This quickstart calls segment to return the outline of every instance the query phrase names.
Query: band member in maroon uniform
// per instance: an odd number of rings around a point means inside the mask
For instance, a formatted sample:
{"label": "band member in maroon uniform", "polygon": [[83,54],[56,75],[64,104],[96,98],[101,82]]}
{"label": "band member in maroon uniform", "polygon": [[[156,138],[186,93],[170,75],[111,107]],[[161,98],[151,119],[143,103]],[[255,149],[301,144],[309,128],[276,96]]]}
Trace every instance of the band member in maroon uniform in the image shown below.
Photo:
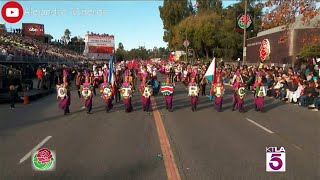
{"label": "band member in maroon uniform", "polygon": [[234,91],[233,106],[232,110],[233,112],[236,108],[237,110],[238,108],[239,112],[243,113],[245,112],[244,107],[244,100],[243,100],[245,92],[244,93],[244,94],[239,95],[239,90],[240,88],[244,90],[246,89],[242,87],[245,87],[245,84],[243,83],[239,73],[236,74],[235,82],[233,84]]}
{"label": "band member in maroon uniform", "polygon": [[216,74],[216,79],[212,86],[213,86],[212,91],[213,96],[214,94],[215,108],[220,112],[222,112],[222,107],[224,91],[223,83],[221,81],[221,77],[219,73]]}
{"label": "band member in maroon uniform", "polygon": [[121,98],[120,89],[122,85],[123,81],[123,78],[118,70],[117,69],[115,76],[115,82],[114,86],[116,87],[114,87],[115,97],[116,103],[119,102],[120,102]]}
{"label": "band member in maroon uniform", "polygon": [[151,101],[151,94],[148,95],[144,94],[145,88],[149,85],[146,82],[146,77],[144,74],[142,77],[142,81],[139,89],[142,95],[141,98],[141,102],[143,106],[143,111],[144,111],[148,112],[150,107]]}
{"label": "band member in maroon uniform", "polygon": [[[128,114],[128,112],[132,112],[133,110],[133,108],[131,102],[132,86],[129,82],[128,83],[129,78],[127,75],[124,79],[124,83],[123,81],[122,86],[120,90],[122,98],[123,98],[123,102],[125,106],[125,110]],[[124,94],[126,93],[123,88],[129,88],[131,89],[129,93],[127,92],[129,94]]]}
{"label": "band member in maroon uniform", "polygon": [[197,107],[198,101],[199,88],[197,83],[195,82],[195,78],[196,74],[194,73],[192,73],[191,76],[191,80],[188,85],[189,94],[192,108],[192,111],[196,111]]}
{"label": "band member in maroon uniform", "polygon": [[[59,98],[59,92],[57,97],[59,100],[60,98],[60,103],[59,101],[58,107],[63,110],[64,110],[64,115],[68,114],[69,113],[70,113],[69,107],[71,103],[71,98],[70,87],[68,83],[67,76],[67,74],[64,74],[63,81],[63,82],[60,86],[60,87],[64,87],[66,91],[66,95],[62,97],[61,95]],[[59,87],[58,84],[57,87]],[[57,90],[59,91],[59,89]]]}
{"label": "band member in maroon uniform", "polygon": [[255,109],[256,111],[260,111],[263,112],[264,102],[264,96],[266,95],[262,94],[261,96],[261,88],[263,88],[263,86],[261,74],[257,73],[257,79],[253,87],[255,90],[254,99]]}
{"label": "band member in maroon uniform", "polygon": [[94,72],[91,72],[91,75],[89,79],[89,83],[91,84],[93,93],[96,97],[96,88],[95,90],[96,84],[96,80],[97,82],[95,75],[94,77]]}
{"label": "band member in maroon uniform", "polygon": [[78,72],[75,78],[75,84],[77,88],[78,93],[78,97],[81,98],[80,89],[80,87],[83,82],[83,75],[82,77],[81,72]]}
{"label": "band member in maroon uniform", "polygon": [[84,96],[85,102],[85,108],[87,108],[87,113],[90,114],[92,109],[93,103],[92,99],[93,97],[93,87],[91,83],[90,82],[90,77],[86,76],[85,81],[82,86],[81,89],[82,92],[85,91],[85,93],[82,93],[83,98]]}
{"label": "band member in maroon uniform", "polygon": [[101,98],[102,97],[105,103],[105,108],[106,112],[109,112],[113,107],[112,101],[113,99],[112,85],[107,81],[107,77],[105,74],[104,78],[104,82],[100,85]]}
{"label": "band member in maroon uniform", "polygon": [[[172,93],[165,90],[160,89],[164,92],[162,92],[165,97],[166,109],[170,112],[172,112],[173,111],[172,106],[173,94],[173,90],[172,92]],[[162,83],[162,87],[172,87],[172,90],[174,86],[174,85],[175,84],[170,82],[170,78],[167,74],[166,78],[166,82],[164,83]]]}

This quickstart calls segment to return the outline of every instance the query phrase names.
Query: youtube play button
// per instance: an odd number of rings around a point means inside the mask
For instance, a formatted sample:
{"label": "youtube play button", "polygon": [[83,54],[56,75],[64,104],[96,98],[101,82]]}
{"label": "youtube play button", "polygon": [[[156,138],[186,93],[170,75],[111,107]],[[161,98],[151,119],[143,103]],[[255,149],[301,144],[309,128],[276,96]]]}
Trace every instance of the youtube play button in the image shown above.
{"label": "youtube play button", "polygon": [[5,21],[9,23],[15,23],[21,20],[21,19],[23,15],[23,9],[21,5],[18,2],[12,1],[5,3],[1,10],[2,12],[2,16]]}

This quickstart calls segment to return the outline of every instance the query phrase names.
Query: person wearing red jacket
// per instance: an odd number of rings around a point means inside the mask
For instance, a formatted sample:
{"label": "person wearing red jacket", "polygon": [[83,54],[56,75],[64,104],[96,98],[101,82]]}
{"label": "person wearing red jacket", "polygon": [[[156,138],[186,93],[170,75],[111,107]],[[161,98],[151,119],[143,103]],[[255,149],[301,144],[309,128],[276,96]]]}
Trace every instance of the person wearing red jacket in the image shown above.
{"label": "person wearing red jacket", "polygon": [[43,71],[40,66],[39,68],[38,66],[37,72],[36,70],[36,74],[38,81],[37,87],[39,90],[40,86],[42,89],[43,77]]}

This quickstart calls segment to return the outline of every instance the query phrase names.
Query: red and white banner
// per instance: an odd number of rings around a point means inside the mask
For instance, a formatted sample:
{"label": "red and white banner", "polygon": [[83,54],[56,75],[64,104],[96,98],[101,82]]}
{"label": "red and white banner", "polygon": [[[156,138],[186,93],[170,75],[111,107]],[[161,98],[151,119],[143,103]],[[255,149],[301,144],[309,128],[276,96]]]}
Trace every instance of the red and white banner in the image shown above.
{"label": "red and white banner", "polygon": [[94,46],[99,46],[114,47],[114,36],[100,35],[98,35],[86,34],[85,38],[85,42],[89,45]]}
{"label": "red and white banner", "polygon": [[114,36],[108,35],[102,35],[90,34],[86,34],[85,36],[86,50],[85,50],[88,56],[93,57],[97,59],[105,59],[105,58],[109,59],[114,53]]}
{"label": "red and white banner", "polygon": [[44,26],[43,24],[29,23],[22,23],[22,32],[23,34],[29,36],[27,35],[32,36],[43,36],[45,34],[44,30]]}
{"label": "red and white banner", "polygon": [[161,86],[160,91],[162,93],[166,93],[173,94],[173,87],[171,86]]}

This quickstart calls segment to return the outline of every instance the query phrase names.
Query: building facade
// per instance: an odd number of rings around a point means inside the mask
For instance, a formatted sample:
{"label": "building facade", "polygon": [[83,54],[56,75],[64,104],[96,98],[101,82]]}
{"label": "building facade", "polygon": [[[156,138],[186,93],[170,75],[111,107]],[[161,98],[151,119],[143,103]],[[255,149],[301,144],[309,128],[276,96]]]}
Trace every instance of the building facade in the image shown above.
{"label": "building facade", "polygon": [[[320,43],[320,29],[313,23],[314,19],[307,25],[303,24],[301,21],[297,21],[287,28],[284,26],[274,28],[258,33],[257,37],[247,39],[247,63],[257,63],[261,62],[260,54],[261,48],[261,44],[263,40],[268,40],[270,47],[269,51],[270,53],[268,57],[264,62],[266,63],[287,64],[293,64],[299,54],[301,49],[306,45],[314,43]],[[318,15],[315,19],[320,19]]]}

